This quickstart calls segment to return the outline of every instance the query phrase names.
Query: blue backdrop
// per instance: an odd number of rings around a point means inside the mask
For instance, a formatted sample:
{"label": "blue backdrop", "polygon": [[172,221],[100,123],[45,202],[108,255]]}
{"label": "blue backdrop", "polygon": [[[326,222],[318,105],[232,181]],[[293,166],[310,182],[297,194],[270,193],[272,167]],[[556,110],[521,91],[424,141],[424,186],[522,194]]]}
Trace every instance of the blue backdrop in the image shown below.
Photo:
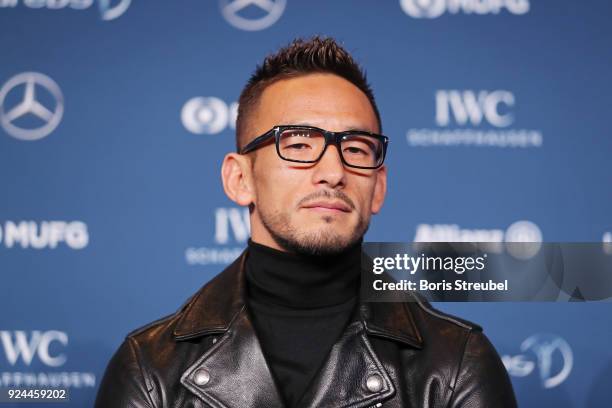
{"label": "blue backdrop", "polygon": [[[504,241],[517,240],[612,242],[612,188],[610,123],[612,6],[608,1],[467,0],[311,1],[283,0],[185,0],[178,2],[155,0],[0,0],[0,386],[30,384],[63,386],[71,390],[71,407],[91,406],[106,363],[127,332],[174,310],[238,254],[248,238],[248,216],[225,197],[220,184],[220,160],[234,145],[234,122],[238,95],[256,64],[266,55],[297,36],[332,35],[342,42],[366,68],[382,114],[385,133],[389,135],[389,193],[382,213],[373,218],[367,241],[458,240]],[[509,369],[521,407],[610,407],[612,378],[611,304],[446,304],[437,307],[482,324]]]}

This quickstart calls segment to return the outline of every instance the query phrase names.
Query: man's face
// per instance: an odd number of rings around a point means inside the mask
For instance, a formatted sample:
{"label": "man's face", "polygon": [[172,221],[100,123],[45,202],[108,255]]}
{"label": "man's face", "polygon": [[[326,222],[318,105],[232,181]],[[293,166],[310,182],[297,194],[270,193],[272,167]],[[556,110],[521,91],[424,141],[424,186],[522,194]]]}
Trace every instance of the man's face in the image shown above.
{"label": "man's face", "polygon": [[[335,146],[329,145],[320,161],[313,164],[302,164],[283,160],[276,154],[275,145],[271,143],[248,155],[252,163],[253,202],[254,209],[251,215],[251,232],[254,241],[280,249],[309,254],[335,254],[357,242],[366,233],[371,214],[380,211],[386,190],[386,169],[368,170],[345,167]],[[263,91],[258,106],[254,109],[249,122],[253,134],[248,136],[247,142],[277,125],[310,125],[331,131],[360,130],[379,132],[377,120],[371,104],[364,93],[348,81],[336,75],[316,73],[277,81]]]}

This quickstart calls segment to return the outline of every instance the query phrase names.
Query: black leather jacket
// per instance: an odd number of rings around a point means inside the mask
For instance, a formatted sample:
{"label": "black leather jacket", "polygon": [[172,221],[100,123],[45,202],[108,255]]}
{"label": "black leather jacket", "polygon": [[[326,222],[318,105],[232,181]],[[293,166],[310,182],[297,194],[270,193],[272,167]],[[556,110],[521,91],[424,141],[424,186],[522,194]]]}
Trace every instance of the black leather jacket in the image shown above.
{"label": "black leather jacket", "polygon": [[[493,347],[477,325],[440,313],[424,302],[360,304],[354,317],[332,349],[300,403],[300,407],[424,407],[488,407],[503,408],[516,406],[514,394],[506,371]],[[154,322],[129,334],[110,361],[98,393],[95,407],[213,407],[217,408],[282,407],[283,403],[259,344],[245,305],[245,280],[244,271],[245,251],[238,259],[196,293],[177,313]]]}

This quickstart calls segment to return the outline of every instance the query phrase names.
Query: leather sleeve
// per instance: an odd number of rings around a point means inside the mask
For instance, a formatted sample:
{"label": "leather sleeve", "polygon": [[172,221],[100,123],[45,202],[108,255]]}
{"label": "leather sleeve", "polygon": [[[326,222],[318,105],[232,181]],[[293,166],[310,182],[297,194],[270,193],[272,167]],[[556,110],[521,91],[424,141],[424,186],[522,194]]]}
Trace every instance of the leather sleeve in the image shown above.
{"label": "leather sleeve", "polygon": [[123,342],[111,359],[107,367],[100,386],[96,399],[95,408],[121,408],[125,407],[134,408],[154,408],[148,392],[144,373],[139,362],[138,347],[135,340],[128,337]]}
{"label": "leather sleeve", "polygon": [[488,407],[497,408],[516,408],[517,404],[512,386],[506,370],[498,354],[486,336],[479,330],[474,330],[468,335],[462,360],[449,406],[453,408],[484,408]]}

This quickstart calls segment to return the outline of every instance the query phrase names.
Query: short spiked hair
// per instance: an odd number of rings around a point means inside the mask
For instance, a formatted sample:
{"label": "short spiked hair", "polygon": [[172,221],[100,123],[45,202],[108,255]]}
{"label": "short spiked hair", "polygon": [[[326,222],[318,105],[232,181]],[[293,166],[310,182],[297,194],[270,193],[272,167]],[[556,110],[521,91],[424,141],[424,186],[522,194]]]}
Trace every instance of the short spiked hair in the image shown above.
{"label": "short spiked hair", "polygon": [[278,80],[313,73],[331,73],[348,80],[363,92],[369,99],[377,119],[380,132],[382,128],[380,116],[371,87],[367,81],[366,74],[349,53],[332,38],[315,36],[309,39],[298,38],[276,52],[267,56],[261,65],[258,65],[240,95],[236,127],[236,147],[237,151],[246,144],[248,128],[248,118],[257,104],[262,93],[266,87]]}

